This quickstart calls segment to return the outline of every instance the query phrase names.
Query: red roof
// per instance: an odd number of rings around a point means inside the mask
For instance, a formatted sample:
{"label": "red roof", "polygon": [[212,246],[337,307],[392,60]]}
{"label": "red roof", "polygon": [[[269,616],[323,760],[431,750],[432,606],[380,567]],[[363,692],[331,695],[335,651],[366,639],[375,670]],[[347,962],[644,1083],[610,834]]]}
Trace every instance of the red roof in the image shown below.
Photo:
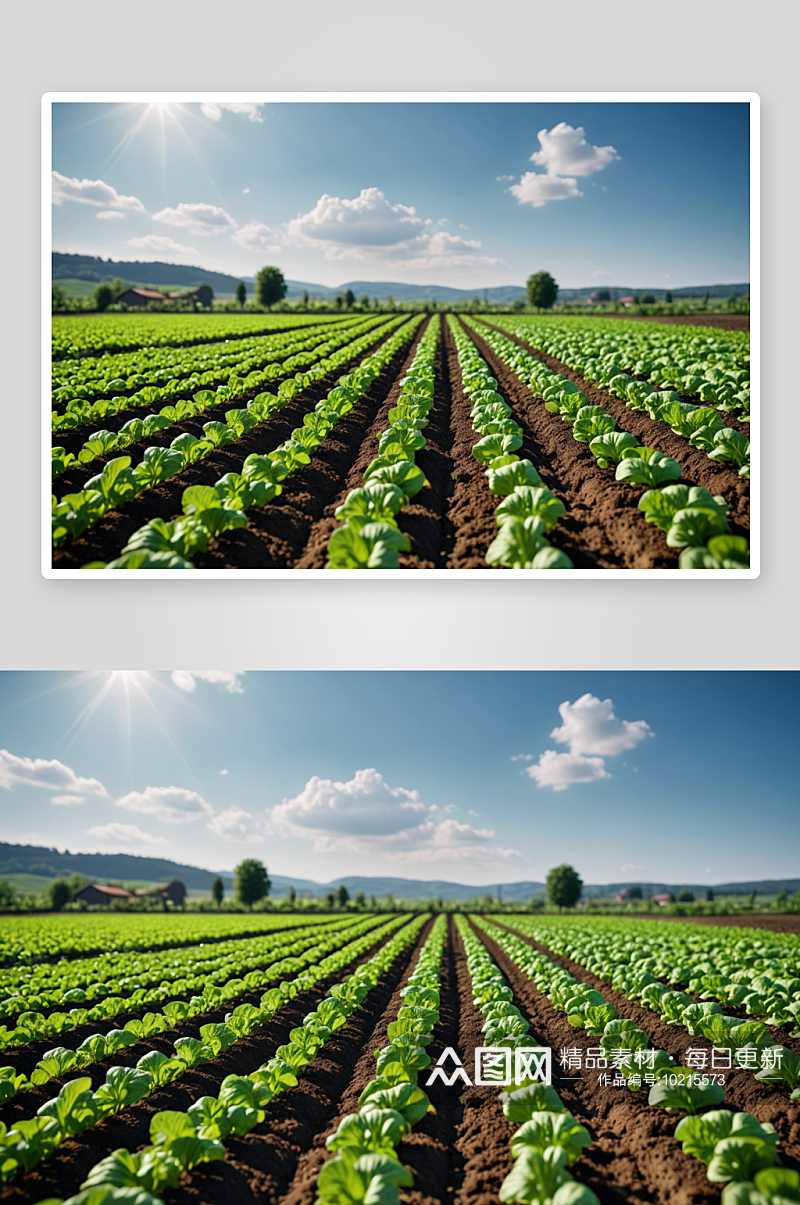
{"label": "red roof", "polygon": [[140,296],[155,300],[166,300],[165,296],[161,293],[155,290],[133,288],[130,290],[126,290],[134,293]]}
{"label": "red roof", "polygon": [[96,890],[102,893],[118,897],[131,898],[131,893],[120,887],[95,884],[90,885]]}

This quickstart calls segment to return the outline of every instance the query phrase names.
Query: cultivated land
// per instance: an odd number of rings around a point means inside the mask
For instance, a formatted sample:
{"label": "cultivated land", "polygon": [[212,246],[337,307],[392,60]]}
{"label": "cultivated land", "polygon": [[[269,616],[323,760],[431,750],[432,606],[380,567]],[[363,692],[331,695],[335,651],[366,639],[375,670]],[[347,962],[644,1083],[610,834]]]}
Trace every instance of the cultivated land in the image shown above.
{"label": "cultivated land", "polygon": [[[493,1205],[498,1201],[584,1205],[788,1202],[795,1200],[800,1171],[800,938],[794,934],[622,918],[344,914],[336,915],[65,915],[0,920],[0,1046],[0,1199],[22,1205],[79,1197],[80,1205],[257,1205],[370,1205]],[[552,1088],[522,1072],[502,1095],[487,1065],[482,1086],[473,1084],[477,1046],[500,1052],[548,1046],[552,1051]],[[445,1056],[445,1077],[426,1082],[447,1048],[461,1059],[465,1075],[449,1084],[456,1060]]]}
{"label": "cultivated land", "polygon": [[395,568],[402,569],[735,569],[749,565],[750,382],[748,334],[738,320],[721,327],[594,317],[353,315],[118,315],[54,318],[53,443],[53,562],[54,568],[237,569]]}

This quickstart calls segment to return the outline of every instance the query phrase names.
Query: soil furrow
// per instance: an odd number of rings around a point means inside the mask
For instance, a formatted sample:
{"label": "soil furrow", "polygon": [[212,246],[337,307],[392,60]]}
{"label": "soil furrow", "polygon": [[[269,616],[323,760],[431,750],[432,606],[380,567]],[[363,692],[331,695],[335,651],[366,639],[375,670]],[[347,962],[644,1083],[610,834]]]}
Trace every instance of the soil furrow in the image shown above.
{"label": "soil furrow", "polygon": [[226,532],[215,541],[207,553],[193,557],[197,569],[322,567],[324,563],[312,566],[305,565],[305,554],[316,526],[328,511],[332,512],[342,496],[342,480],[355,477],[354,463],[361,458],[365,430],[379,430],[380,417],[393,403],[395,377],[403,374],[411,360],[424,328],[425,322],[418,329],[412,342],[400,348],[377,380],[312,453],[310,463],[290,475],[283,484],[283,493],[265,508],[250,508],[247,528]]}
{"label": "soil furrow", "polygon": [[452,394],[451,426],[453,435],[452,448],[454,489],[448,514],[455,531],[454,544],[447,563],[447,568],[492,570],[486,562],[486,552],[497,534],[495,513],[501,499],[491,492],[485,472],[485,466],[472,456],[472,450],[481,436],[473,427],[471,417],[472,403],[462,387],[461,374],[455,342],[449,324],[445,323],[448,368]]}
{"label": "soil furrow", "polygon": [[571,425],[546,410],[544,406],[476,333],[470,329],[469,334],[492,369],[502,392],[514,410],[513,417],[523,430],[523,446],[518,452],[519,457],[531,460],[545,485],[564,503],[567,512],[548,536],[549,541],[568,555],[576,568],[678,568],[678,552],[667,547],[663,531],[648,523],[637,506],[644,487],[615,482],[613,469],[599,469],[588,445],[574,440]]}
{"label": "soil furrow", "polygon": [[[294,569],[318,569],[324,567],[327,557],[327,546],[331,534],[340,523],[333,512],[345,501],[350,491],[364,485],[363,472],[378,454],[378,438],[389,425],[388,412],[395,406],[401,390],[400,381],[408,370],[427,325],[426,321],[418,329],[410,348],[401,349],[397,358],[381,377],[379,388],[368,405],[365,398],[355,406],[340,426],[350,420],[347,455],[330,475],[329,486],[321,505],[314,500],[313,514],[305,529],[304,541],[296,543],[293,555],[289,562]],[[311,509],[306,502],[306,511]]]}
{"label": "soil furrow", "polygon": [[405,985],[431,927],[426,925],[412,953],[401,956],[340,1030],[335,1033],[304,1071],[297,1087],[277,1097],[268,1107],[266,1121],[243,1138],[226,1140],[226,1161],[207,1165],[185,1179],[180,1189],[165,1195],[166,1205],[226,1205],[231,1201],[276,1205],[277,1201],[314,1200],[317,1174],[326,1154],[323,1138],[335,1130],[340,1117],[357,1109],[359,1093],[376,1072],[373,1051],[385,1042],[387,1024],[396,1017],[400,1004],[399,990]]}
{"label": "soil furrow", "polygon": [[[710,460],[703,450],[693,448],[685,438],[674,433],[667,423],[651,420],[647,414],[630,409],[625,403],[590,383],[564,363],[502,329],[502,334],[534,355],[549,367],[573,381],[593,405],[600,405],[614,417],[621,429],[633,435],[645,446],[653,447],[676,460],[681,465],[683,482],[705,488],[713,494],[722,494],[730,508],[729,522],[733,533],[747,536],[750,527],[749,482],[739,476],[736,468]],[[748,426],[732,420],[732,415],[721,414],[722,421],[749,436]],[[632,487],[615,482],[616,488],[635,489],[641,494],[641,487]],[[596,470],[607,475],[614,482],[613,470]],[[594,458],[585,446],[591,462],[595,464]]]}
{"label": "soil furrow", "polygon": [[[800,1169],[800,1104],[787,1099],[788,1093],[780,1087],[767,1085],[756,1080],[752,1071],[740,1068],[725,1071],[725,1107],[731,1107],[752,1113],[758,1120],[774,1124],[781,1137],[780,1156],[786,1165]],[[566,969],[577,978],[600,991],[606,1001],[614,1005],[621,1017],[632,1020],[648,1034],[655,1048],[665,1050],[673,1056],[678,1064],[684,1065],[688,1048],[706,1051],[710,1070],[712,1044],[700,1036],[692,1037],[682,1028],[668,1025],[657,1015],[635,1003],[622,993],[611,989],[607,982],[600,979],[578,963],[558,955],[545,946],[514,930],[516,935]],[[566,1045],[578,1045],[591,1040],[567,1023],[564,1014],[560,1014],[573,1038]]]}
{"label": "soil furrow", "polygon": [[[65,1198],[76,1192],[92,1167],[101,1159],[122,1146],[132,1151],[149,1143],[150,1118],[157,1112],[168,1109],[186,1110],[201,1095],[216,1095],[226,1075],[247,1075],[274,1056],[277,1047],[288,1042],[290,1033],[326,996],[330,987],[357,966],[369,960],[393,934],[389,934],[372,948],[311,989],[300,993],[255,1033],[236,1042],[229,1050],[197,1068],[187,1070],[180,1079],[158,1090],[132,1107],[102,1121],[99,1125],[79,1136],[62,1143],[50,1157],[30,1173],[0,1189],[0,1201],[32,1205],[47,1197]],[[107,1066],[129,1065],[151,1049],[171,1053],[172,1041],[160,1035],[119,1051],[116,1055],[83,1072],[92,1075],[93,1087],[103,1080]],[[199,1024],[224,1019],[225,1009],[170,1030],[171,1036],[198,1036]],[[367,1012],[382,1007],[371,1002],[393,989],[385,987],[396,973],[397,962],[383,982],[379,982],[364,1002]],[[43,1091],[45,1101],[57,1093],[60,1081],[52,1080]],[[25,1116],[31,1116],[38,1105],[33,1103],[34,1091],[23,1095],[31,1105]],[[277,1098],[269,1110],[280,1109],[291,1092]],[[352,1023],[364,1009],[359,1009],[347,1024]],[[313,1063],[304,1074],[301,1084],[305,1082]],[[261,993],[256,993],[252,1003],[257,1003]],[[226,1202],[231,1199],[224,1195],[220,1200]]]}
{"label": "soil furrow", "polygon": [[580,1035],[534,986],[490,937],[479,931],[480,938],[506,976],[515,994],[515,1002],[537,1032],[542,1043],[553,1050],[553,1084],[567,1109],[589,1129],[593,1140],[570,1171],[595,1192],[603,1205],[690,1205],[709,1205],[720,1200],[720,1187],[707,1182],[705,1166],[696,1158],[684,1153],[672,1135],[681,1115],[648,1106],[644,1089],[638,1092],[597,1082],[603,1071],[562,1072],[559,1063],[561,1051],[596,1046],[599,1040]]}

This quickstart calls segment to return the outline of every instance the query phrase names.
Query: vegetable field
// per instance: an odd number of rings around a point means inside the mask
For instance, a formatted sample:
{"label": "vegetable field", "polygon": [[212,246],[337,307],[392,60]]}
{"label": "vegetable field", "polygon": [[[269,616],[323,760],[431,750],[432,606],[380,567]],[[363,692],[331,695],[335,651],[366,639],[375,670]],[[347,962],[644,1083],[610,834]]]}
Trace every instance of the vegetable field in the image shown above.
{"label": "vegetable field", "polygon": [[[301,915],[184,917],[50,918],[3,922],[0,1118],[0,1195],[20,1205],[68,1200],[73,1205],[222,1205],[231,1201],[274,1205],[417,1205],[518,1202],[522,1205],[673,1204],[784,1205],[800,1198],[800,944],[797,934],[619,918],[509,916],[347,914],[307,917]],[[535,1060],[550,1050],[551,1083]]]}
{"label": "vegetable field", "polygon": [[351,313],[320,318],[300,315],[112,316],[54,319],[52,427],[53,569],[164,570],[408,569],[413,570],[739,570],[749,568],[750,335],[741,331],[602,318]]}

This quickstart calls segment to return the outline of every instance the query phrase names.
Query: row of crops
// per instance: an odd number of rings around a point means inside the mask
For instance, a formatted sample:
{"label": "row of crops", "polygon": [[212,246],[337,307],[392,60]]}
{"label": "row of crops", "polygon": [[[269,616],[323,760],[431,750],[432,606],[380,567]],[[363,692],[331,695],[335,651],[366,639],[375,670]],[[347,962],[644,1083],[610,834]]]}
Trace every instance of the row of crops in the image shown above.
{"label": "row of crops", "polygon": [[492,1200],[529,1205],[595,1205],[615,1201],[783,1205],[800,1199],[800,939],[795,935],[618,918],[359,916],[314,919],[290,917],[258,933],[229,936],[224,925],[240,918],[171,918],[148,949],[142,917],[108,920],[117,958],[96,951],[58,962],[67,933],[59,918],[5,922],[0,1077],[0,1180],[4,1197],[33,1205],[170,1205],[237,1200],[335,1205]]}
{"label": "row of crops", "polygon": [[365,315],[303,317],[212,315],[121,319],[55,319],[52,409],[52,565],[63,570],[354,569],[633,569],[740,570],[749,568],[750,387],[749,336],[741,332],[595,319]]}

